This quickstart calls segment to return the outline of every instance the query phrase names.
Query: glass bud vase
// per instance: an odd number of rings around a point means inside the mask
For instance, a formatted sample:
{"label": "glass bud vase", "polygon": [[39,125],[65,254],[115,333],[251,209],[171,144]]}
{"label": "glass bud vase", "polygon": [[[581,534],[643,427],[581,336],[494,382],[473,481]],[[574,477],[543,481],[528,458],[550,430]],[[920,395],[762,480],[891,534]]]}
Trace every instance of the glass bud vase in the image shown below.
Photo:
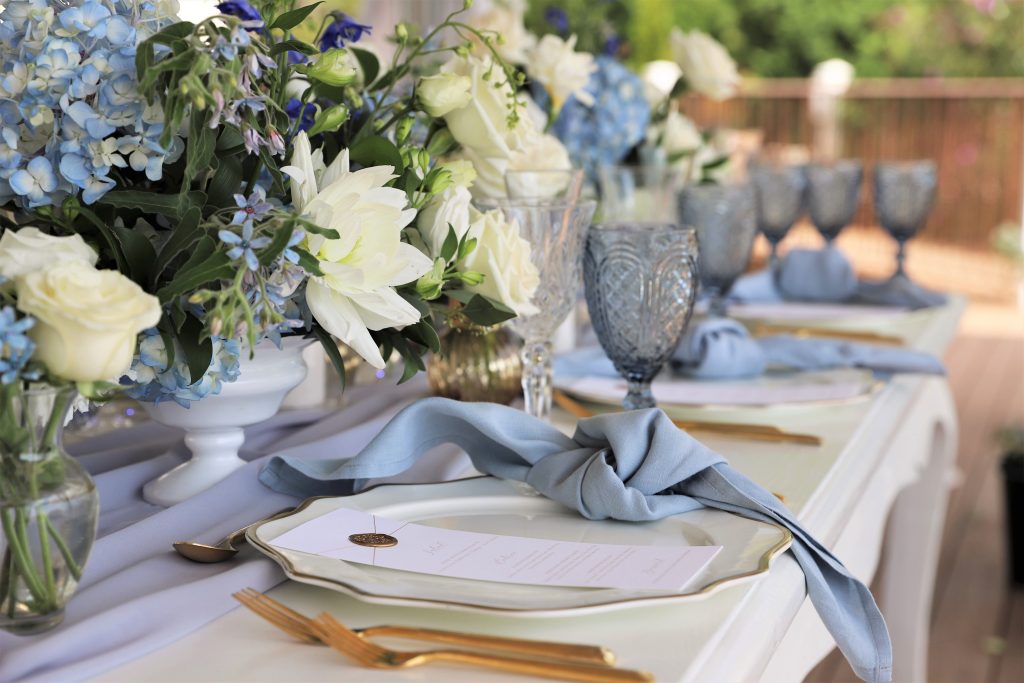
{"label": "glass bud vase", "polygon": [[508,404],[521,395],[521,364],[518,339],[508,330],[500,327],[483,327],[455,319],[452,326],[440,336],[441,352],[431,357],[427,369],[428,382],[434,395],[465,401],[486,401]]}
{"label": "glass bud vase", "polygon": [[0,385],[0,559],[0,628],[22,636],[40,633],[60,624],[64,616],[64,606],[76,589],[96,535],[99,504],[97,492],[90,475],[63,450],[62,438],[65,421],[75,395],[71,388],[24,389],[16,385]]}

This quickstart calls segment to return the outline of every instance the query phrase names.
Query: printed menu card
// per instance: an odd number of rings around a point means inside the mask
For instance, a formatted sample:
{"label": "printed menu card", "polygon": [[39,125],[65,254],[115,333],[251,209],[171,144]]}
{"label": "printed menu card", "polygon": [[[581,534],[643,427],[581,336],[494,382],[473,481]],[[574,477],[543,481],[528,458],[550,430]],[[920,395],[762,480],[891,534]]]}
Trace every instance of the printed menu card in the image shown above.
{"label": "printed menu card", "polygon": [[680,590],[707,566],[722,546],[689,546],[680,534],[679,545],[626,545],[563,541],[462,531],[384,518],[362,511],[341,508],[301,524],[270,542],[275,547],[386,568],[457,578],[535,585],[622,589]]}

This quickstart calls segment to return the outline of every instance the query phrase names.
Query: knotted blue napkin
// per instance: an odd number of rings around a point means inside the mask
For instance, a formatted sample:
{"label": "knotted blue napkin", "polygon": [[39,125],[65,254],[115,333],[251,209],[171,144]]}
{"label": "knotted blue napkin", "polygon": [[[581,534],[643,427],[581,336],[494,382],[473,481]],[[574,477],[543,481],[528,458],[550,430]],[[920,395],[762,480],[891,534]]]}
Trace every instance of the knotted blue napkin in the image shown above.
{"label": "knotted blue napkin", "polygon": [[672,357],[673,367],[683,373],[697,378],[718,379],[750,377],[760,375],[768,365],[804,370],[818,370],[832,368],[865,368],[883,376],[903,372],[943,375],[945,370],[939,360],[927,353],[881,345],[829,339],[804,339],[783,335],[754,339],[741,323],[727,318],[712,318],[691,326],[685,333]]}
{"label": "knotted blue napkin", "polygon": [[891,681],[892,651],[886,625],[868,588],[848,573],[840,561],[805,531],[776,497],[729,466],[724,459],[679,429],[658,409],[602,415],[580,421],[572,439],[544,422],[509,407],[486,403],[463,403],[441,398],[428,398],[416,402],[398,414],[357,456],[348,460],[310,461],[294,457],[273,457],[259,477],[271,489],[297,497],[352,494],[369,478],[393,476],[409,468],[419,457],[435,446],[453,442],[467,452],[477,470],[497,477],[526,482],[547,497],[579,511],[585,518],[649,521],[707,506],[787,528],[795,536],[791,551],[805,573],[808,596],[858,676],[869,682]]}
{"label": "knotted blue napkin", "polygon": [[925,289],[905,277],[898,277],[881,281],[859,281],[846,257],[835,247],[828,247],[819,250],[793,249],[782,258],[777,272],[766,270],[740,278],[730,290],[730,297],[743,302],[775,302],[788,300],[824,303],[849,303],[901,307],[916,309],[943,305],[946,301],[945,295]]}

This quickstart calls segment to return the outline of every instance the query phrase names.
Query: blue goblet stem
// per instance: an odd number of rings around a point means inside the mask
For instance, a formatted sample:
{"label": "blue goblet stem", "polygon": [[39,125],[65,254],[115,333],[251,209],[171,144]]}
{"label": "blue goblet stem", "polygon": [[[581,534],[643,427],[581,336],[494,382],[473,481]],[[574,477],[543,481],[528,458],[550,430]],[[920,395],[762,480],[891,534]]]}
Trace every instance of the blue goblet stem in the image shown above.
{"label": "blue goblet stem", "polygon": [[708,314],[712,317],[727,317],[727,305],[725,293],[721,288],[708,288],[710,292],[710,296]]}
{"label": "blue goblet stem", "polygon": [[552,378],[553,374],[552,361],[552,343],[547,340],[528,340],[524,345],[521,351],[522,367],[522,384],[525,402],[525,410],[528,414],[543,420],[548,420],[551,412],[552,396]]}
{"label": "blue goblet stem", "polygon": [[651,384],[650,380],[635,380],[627,377],[627,386],[628,392],[622,403],[624,409],[629,410],[636,410],[656,407],[656,403],[651,390]]}
{"label": "blue goblet stem", "polygon": [[907,238],[897,238],[896,271],[892,277],[895,278],[906,277],[905,266]]}
{"label": "blue goblet stem", "polygon": [[769,270],[773,271],[778,270],[780,263],[778,252],[779,246],[779,240],[773,239],[769,239],[770,248],[769,263]]}

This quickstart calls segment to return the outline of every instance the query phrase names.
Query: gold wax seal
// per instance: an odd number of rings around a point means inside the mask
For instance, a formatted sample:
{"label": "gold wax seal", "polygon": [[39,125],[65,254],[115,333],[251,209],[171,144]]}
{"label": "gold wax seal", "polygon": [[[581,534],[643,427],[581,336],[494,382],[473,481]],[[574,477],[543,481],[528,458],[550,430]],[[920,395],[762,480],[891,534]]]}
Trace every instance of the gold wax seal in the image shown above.
{"label": "gold wax seal", "polygon": [[397,545],[398,539],[390,535],[378,533],[361,533],[359,534],[353,534],[348,537],[349,541],[357,545],[369,547],[389,547]]}

